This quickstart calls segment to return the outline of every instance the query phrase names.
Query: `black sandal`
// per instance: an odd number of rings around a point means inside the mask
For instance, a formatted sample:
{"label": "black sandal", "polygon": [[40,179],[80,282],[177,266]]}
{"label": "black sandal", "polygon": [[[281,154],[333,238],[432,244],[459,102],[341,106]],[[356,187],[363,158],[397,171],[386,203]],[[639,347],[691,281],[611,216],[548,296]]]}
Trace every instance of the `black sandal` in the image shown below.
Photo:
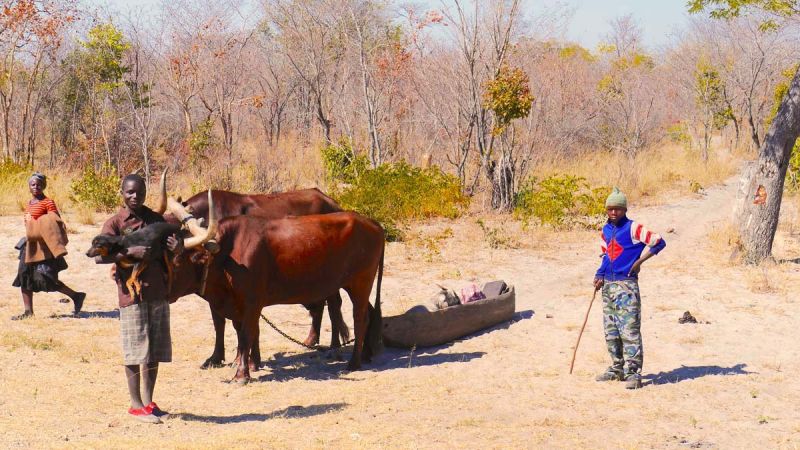
{"label": "black sandal", "polygon": [[13,316],[12,315],[11,320],[16,321],[28,319],[34,317],[34,315],[32,311],[25,311],[25,312],[19,315]]}

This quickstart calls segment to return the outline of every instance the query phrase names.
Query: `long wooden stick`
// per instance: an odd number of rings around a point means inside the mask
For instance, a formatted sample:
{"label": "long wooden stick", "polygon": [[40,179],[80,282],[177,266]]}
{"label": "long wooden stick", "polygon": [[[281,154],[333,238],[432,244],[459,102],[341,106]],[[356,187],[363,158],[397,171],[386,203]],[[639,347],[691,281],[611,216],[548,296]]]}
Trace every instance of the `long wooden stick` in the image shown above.
{"label": "long wooden stick", "polygon": [[570,366],[570,370],[569,373],[572,374],[576,357],[578,347],[580,343],[581,339],[583,333],[588,320],[589,314],[591,310],[594,301],[598,291],[597,287],[594,292],[585,316],[574,350]]}

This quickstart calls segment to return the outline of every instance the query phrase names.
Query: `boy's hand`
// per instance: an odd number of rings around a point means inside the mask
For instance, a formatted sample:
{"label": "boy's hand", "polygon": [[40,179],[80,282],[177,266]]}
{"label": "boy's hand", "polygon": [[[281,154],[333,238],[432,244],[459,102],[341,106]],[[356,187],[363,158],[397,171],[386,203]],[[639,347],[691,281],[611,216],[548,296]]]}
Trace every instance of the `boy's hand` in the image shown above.
{"label": "boy's hand", "polygon": [[181,253],[184,249],[184,244],[182,239],[178,239],[174,236],[168,236],[166,242],[168,249],[175,254]]}
{"label": "boy's hand", "polygon": [[628,277],[636,275],[640,272],[642,263],[644,261],[640,259],[635,262],[629,272]]}
{"label": "boy's hand", "polygon": [[129,247],[125,253],[126,256],[131,258],[140,260],[145,258],[149,252],[150,247],[142,246],[132,246],[134,247]]}
{"label": "boy's hand", "polygon": [[593,283],[595,290],[599,290],[604,284],[604,280],[601,278],[595,278]]}

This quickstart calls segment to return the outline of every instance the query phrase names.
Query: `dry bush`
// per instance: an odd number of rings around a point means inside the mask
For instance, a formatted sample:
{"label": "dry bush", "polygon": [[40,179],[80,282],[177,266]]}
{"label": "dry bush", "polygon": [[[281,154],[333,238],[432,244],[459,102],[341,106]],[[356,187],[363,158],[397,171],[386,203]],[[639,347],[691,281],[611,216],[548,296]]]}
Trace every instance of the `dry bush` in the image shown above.
{"label": "dry bush", "polygon": [[740,235],[735,225],[729,221],[725,221],[714,225],[708,234],[708,238],[706,241],[713,258],[723,265],[739,265],[742,261],[742,251]]}
{"label": "dry bush", "polygon": [[411,232],[407,234],[407,242],[409,246],[417,249],[425,262],[439,262],[443,261],[442,252],[442,245],[450,238],[452,238],[454,233],[452,228],[449,226],[440,231],[426,232],[421,231],[415,232]]}
{"label": "dry bush", "polygon": [[786,280],[781,272],[779,267],[773,263],[766,261],[759,266],[751,268],[746,275],[746,280],[748,288],[751,292],[761,294],[768,294],[780,292],[783,285],[782,280]]}
{"label": "dry bush", "polygon": [[87,225],[92,226],[96,224],[95,215],[95,211],[91,208],[84,206],[77,206],[75,213],[75,218],[77,222],[83,225]]}
{"label": "dry bush", "polygon": [[501,223],[497,226],[488,225],[482,219],[478,219],[476,223],[480,228],[483,233],[484,240],[491,249],[514,249],[519,248],[520,244],[514,236],[506,230],[506,227]]}

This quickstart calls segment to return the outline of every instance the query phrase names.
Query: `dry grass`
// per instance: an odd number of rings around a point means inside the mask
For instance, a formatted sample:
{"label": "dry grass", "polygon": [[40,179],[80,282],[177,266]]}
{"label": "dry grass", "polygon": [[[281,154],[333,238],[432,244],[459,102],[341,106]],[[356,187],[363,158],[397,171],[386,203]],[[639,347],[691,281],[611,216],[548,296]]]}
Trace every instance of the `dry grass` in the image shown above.
{"label": "dry grass", "polygon": [[728,220],[714,224],[707,235],[708,248],[710,249],[712,256],[717,263],[725,265],[737,265],[741,263],[742,253],[740,235],[735,225]]}
{"label": "dry grass", "polygon": [[[0,215],[18,215],[25,210],[27,203],[31,197],[27,185],[27,176],[30,174],[25,173],[11,180],[0,180]],[[69,184],[71,180],[71,175],[67,173],[45,173],[48,177],[48,185],[44,194],[53,199],[61,211],[70,211],[74,204],[69,199]]]}
{"label": "dry grass", "polygon": [[[701,161],[698,153],[673,145],[667,145],[642,152],[636,157],[631,170],[629,160],[619,155],[600,151],[589,152],[582,156],[566,158],[545,158],[537,164],[532,175],[541,176],[557,173],[567,173],[584,177],[593,185],[619,185],[638,206],[658,204],[674,196],[685,196],[698,186],[708,188],[723,181],[736,171],[741,155],[733,154],[726,149],[714,149],[707,164]],[[170,194],[185,198],[210,187],[224,188],[242,192],[270,192],[312,187],[327,188],[318,146],[290,136],[283,138],[279,146],[266,148],[255,142],[243,142],[240,154],[232,162],[232,169],[228,172],[220,161],[227,161],[227,155],[214,155],[209,158],[215,164],[206,164],[197,174],[190,171],[170,175]],[[28,196],[24,175],[18,180],[1,180],[4,188],[0,194],[0,215],[16,214],[23,209]],[[73,176],[70,172],[43,171],[49,175],[47,192],[64,211],[79,210],[69,199],[69,184]],[[486,198],[488,191],[484,189],[473,199],[473,210],[484,212],[489,209]],[[170,159],[159,149],[153,156],[162,166]],[[157,189],[157,177],[153,177],[150,191]],[[620,179],[621,167],[625,176]],[[81,213],[81,218],[86,218],[85,213]]]}
{"label": "dry grass", "polygon": [[97,223],[96,216],[96,212],[92,209],[82,205],[79,205],[76,209],[74,216],[79,224],[84,225],[94,225]]}
{"label": "dry grass", "polygon": [[718,148],[711,152],[709,160],[704,164],[698,152],[687,150],[677,145],[666,145],[646,150],[637,155],[631,168],[630,160],[619,154],[603,152],[595,152],[573,158],[546,160],[537,166],[535,173],[541,176],[557,173],[567,173],[584,177],[592,186],[617,186],[626,193],[629,199],[641,206],[659,204],[671,198],[686,196],[699,190],[701,192],[730,178],[739,168],[740,155],[734,155],[727,149]]}

